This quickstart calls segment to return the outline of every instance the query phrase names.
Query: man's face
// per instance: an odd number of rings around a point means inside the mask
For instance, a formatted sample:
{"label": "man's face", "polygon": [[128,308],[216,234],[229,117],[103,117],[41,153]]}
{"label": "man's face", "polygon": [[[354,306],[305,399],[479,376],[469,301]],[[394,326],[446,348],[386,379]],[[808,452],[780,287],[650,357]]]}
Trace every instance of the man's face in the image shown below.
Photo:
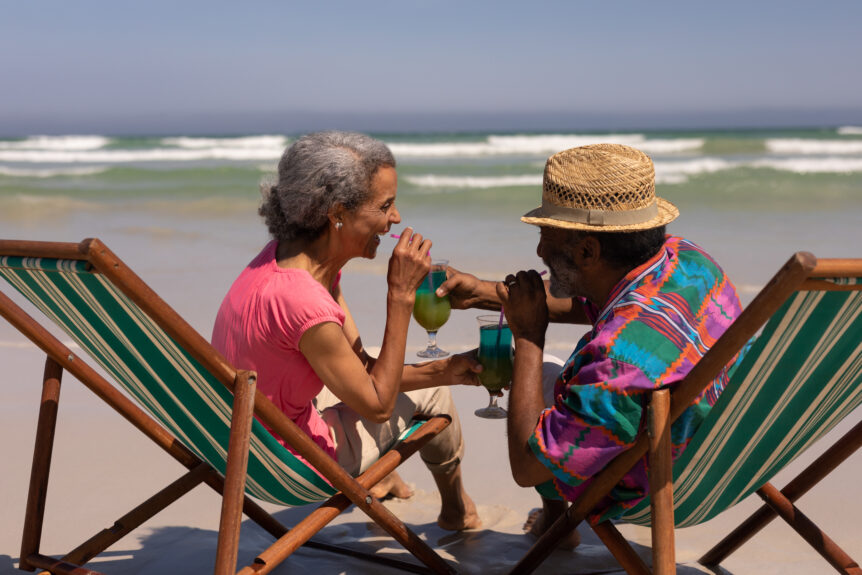
{"label": "man's face", "polygon": [[549,290],[552,296],[559,298],[580,297],[586,297],[583,287],[583,278],[574,258],[575,251],[579,242],[577,232],[551,227],[541,227],[539,242],[537,248],[537,254],[543,261],[550,271],[550,285]]}

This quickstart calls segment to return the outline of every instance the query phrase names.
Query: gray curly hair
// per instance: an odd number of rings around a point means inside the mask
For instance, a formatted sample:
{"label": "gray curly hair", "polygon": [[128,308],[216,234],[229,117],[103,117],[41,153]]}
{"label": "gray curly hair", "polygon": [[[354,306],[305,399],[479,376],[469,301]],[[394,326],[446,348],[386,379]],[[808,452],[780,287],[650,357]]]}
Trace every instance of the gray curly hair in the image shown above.
{"label": "gray curly hair", "polygon": [[368,200],[372,178],[380,167],[396,167],[395,157],[383,142],[363,134],[348,132],[328,131],[304,135],[285,150],[279,163],[277,182],[268,181],[261,184],[262,202],[258,212],[264,219],[270,233],[278,242],[298,239],[315,240],[327,229],[329,209],[340,203],[351,212]]}

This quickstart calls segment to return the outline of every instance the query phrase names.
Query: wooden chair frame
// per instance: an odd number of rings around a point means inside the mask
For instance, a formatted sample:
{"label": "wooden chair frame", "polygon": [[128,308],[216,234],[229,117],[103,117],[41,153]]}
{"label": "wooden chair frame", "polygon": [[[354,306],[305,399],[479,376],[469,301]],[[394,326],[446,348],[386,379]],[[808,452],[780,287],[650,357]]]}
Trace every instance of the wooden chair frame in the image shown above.
{"label": "wooden chair frame", "polygon": [[[223,496],[216,554],[215,574],[240,573],[244,575],[268,573],[302,545],[361,558],[413,572],[454,573],[454,569],[374,497],[368,490],[451,423],[447,416],[430,417],[415,433],[386,453],[361,476],[354,479],[273,404],[256,389],[256,374],[237,370],[98,239],[87,239],[78,244],[70,243],[0,240],[0,256],[40,257],[86,261],[142,309],[183,348],[233,393],[234,397],[225,477],[195,454],[0,291],[0,314],[47,354],[19,566],[28,572],[39,568],[56,574],[83,574],[98,573],[81,566],[198,485],[204,483]],[[70,373],[150,439],[190,471],[58,560],[39,551],[63,370]],[[244,493],[250,432],[254,415],[276,432],[340,491],[289,530]],[[426,566],[314,541],[310,538],[353,503]],[[257,556],[252,564],[237,571],[237,556],[241,521],[243,513],[276,538],[276,542]]]}
{"label": "wooden chair frame", "polygon": [[[710,383],[719,372],[796,290],[847,290],[860,288],[833,284],[815,278],[844,276],[862,277],[862,259],[817,259],[811,254],[799,251],[786,263],[672,393],[665,389],[654,391],[649,405],[647,430],[638,437],[634,446],[611,461],[584,492],[546,532],[510,572],[514,574],[532,573],[562,539],[575,529],[637,462],[646,454],[651,460],[649,476],[651,499],[653,572],[659,575],[675,573],[673,495],[670,426]],[[859,423],[780,492],[768,482],[756,492],[767,504],[699,560],[704,565],[717,565],[778,514],[840,573],[862,575],[862,568],[832,540],[792,504],[862,445],[862,423]],[[650,569],[609,520],[591,527],[627,572],[633,575],[650,574]]]}

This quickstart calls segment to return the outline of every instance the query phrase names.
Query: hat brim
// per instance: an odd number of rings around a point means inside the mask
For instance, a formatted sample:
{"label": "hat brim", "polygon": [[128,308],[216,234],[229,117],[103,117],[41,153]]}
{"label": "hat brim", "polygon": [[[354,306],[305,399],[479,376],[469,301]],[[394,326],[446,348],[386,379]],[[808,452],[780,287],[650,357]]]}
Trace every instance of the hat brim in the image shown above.
{"label": "hat brim", "polygon": [[679,211],[677,207],[670,202],[660,197],[656,197],[658,215],[650,220],[636,224],[618,225],[599,225],[569,221],[551,217],[545,214],[541,206],[528,212],[521,217],[521,221],[531,225],[600,232],[605,231],[609,232],[618,231],[635,231],[651,229],[665,225],[678,217]]}

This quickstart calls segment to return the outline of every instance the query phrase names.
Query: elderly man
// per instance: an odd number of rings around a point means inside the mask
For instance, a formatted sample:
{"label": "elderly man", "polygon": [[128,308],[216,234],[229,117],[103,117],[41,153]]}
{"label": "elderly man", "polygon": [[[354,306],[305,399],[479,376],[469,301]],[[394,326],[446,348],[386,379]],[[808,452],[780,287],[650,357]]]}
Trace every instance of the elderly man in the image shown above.
{"label": "elderly man", "polygon": [[[544,168],[542,206],[521,217],[524,222],[541,227],[537,253],[551,272],[547,283],[533,270],[507,276],[504,282],[487,282],[454,270],[437,294],[449,293],[454,307],[496,309],[502,304],[514,337],[516,351],[508,414],[509,458],[514,479],[520,486],[536,486],[543,499],[543,510],[532,513],[524,528],[537,535],[543,533],[612,458],[632,446],[642,425],[649,391],[663,387],[674,388],[742,311],[735,289],[721,269],[701,248],[682,238],[665,235],[665,225],[679,216],[676,206],[654,194],[654,166],[648,155],[623,145],[601,144],[565,150],[551,157]],[[583,336],[555,378],[543,377],[543,351],[548,321],[591,324],[591,330]],[[645,496],[648,484],[644,459],[617,486],[589,520],[595,522],[622,514]],[[673,455],[678,457],[726,384],[728,367],[672,426]],[[576,532],[568,543],[577,545]]]}

